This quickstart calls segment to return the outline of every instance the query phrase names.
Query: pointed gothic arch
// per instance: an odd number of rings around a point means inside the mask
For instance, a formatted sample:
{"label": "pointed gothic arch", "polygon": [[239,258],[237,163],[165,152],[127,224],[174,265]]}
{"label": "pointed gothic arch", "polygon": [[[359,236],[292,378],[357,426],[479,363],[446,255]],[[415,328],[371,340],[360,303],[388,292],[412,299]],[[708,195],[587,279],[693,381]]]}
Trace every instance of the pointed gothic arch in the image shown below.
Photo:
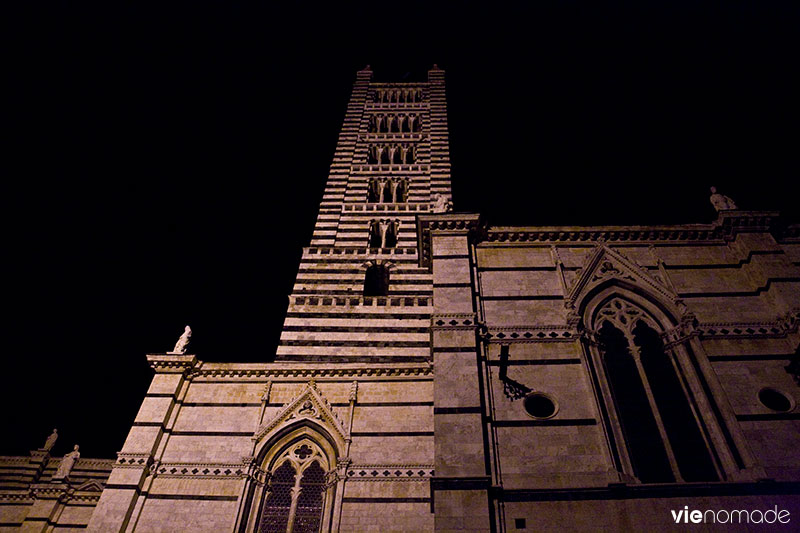
{"label": "pointed gothic arch", "polygon": [[667,333],[677,328],[679,323],[672,311],[678,311],[673,302],[651,293],[633,280],[610,276],[586,291],[577,306],[588,336],[589,363],[615,464],[624,477],[644,483],[696,481],[718,481],[722,470],[704,421],[688,382],[689,377],[671,349],[663,342]]}
{"label": "pointed gothic arch", "polygon": [[260,533],[276,531],[309,532],[330,531],[341,504],[341,474],[339,468],[347,453],[347,433],[328,402],[312,380],[272,418],[260,426],[254,434],[255,448],[252,475],[245,490],[244,506],[239,531],[245,533]]}

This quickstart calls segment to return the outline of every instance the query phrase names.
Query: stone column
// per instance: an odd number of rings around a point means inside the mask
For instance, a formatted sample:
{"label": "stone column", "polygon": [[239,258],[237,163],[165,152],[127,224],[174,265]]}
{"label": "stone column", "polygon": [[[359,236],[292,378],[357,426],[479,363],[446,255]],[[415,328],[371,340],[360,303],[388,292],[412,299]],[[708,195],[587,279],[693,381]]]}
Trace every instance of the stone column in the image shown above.
{"label": "stone column", "polygon": [[477,224],[478,215],[429,215],[420,217],[421,232],[433,274],[434,312],[432,319],[432,344],[434,373],[435,476],[431,482],[436,531],[491,531],[493,502],[489,498],[491,483],[486,435],[483,419],[484,408],[480,354],[476,335],[478,325],[473,297],[472,262],[470,255],[470,234]]}
{"label": "stone column", "polygon": [[156,373],[151,384],[112,471],[96,508],[89,523],[87,531],[93,533],[106,533],[126,531],[137,507],[153,456],[164,435],[164,429],[174,409],[179,392],[185,381],[187,371],[191,370],[197,362],[195,355],[173,354],[156,354],[147,356],[148,361]]}

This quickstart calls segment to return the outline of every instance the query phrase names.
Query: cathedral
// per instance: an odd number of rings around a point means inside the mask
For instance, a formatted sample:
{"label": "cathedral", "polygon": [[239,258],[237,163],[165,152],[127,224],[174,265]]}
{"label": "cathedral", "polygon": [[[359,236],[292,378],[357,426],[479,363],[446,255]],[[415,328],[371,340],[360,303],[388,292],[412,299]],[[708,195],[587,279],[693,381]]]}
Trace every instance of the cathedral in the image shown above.
{"label": "cathedral", "polygon": [[109,533],[216,532],[631,531],[685,531],[687,524],[719,524],[738,532],[765,523],[788,530],[800,521],[800,353],[800,225],[789,224],[775,211],[741,211],[730,197],[712,189],[716,221],[669,226],[493,227],[452,205],[445,72],[434,64],[423,83],[376,83],[369,66],[357,73],[310,243],[304,248],[274,362],[234,364],[200,360],[192,352],[188,325],[172,352],[147,354],[154,377],[116,459],[82,459],[78,447],[62,458],[49,455],[58,432],[26,457],[0,457],[0,531]]}

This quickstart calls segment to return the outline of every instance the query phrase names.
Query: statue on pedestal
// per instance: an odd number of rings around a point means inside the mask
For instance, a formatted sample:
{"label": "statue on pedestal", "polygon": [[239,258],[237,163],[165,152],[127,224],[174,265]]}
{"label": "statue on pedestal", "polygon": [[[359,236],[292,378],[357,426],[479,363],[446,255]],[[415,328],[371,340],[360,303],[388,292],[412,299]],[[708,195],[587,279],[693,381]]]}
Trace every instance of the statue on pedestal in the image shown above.
{"label": "statue on pedestal", "polygon": [[717,188],[712,186],[710,189],[712,194],[711,195],[710,200],[712,204],[717,211],[732,210],[737,209],[737,206],[731,198],[717,192]]}
{"label": "statue on pedestal", "polygon": [[80,458],[79,447],[76,443],[74,447],[73,451],[67,454],[63,457],[59,466],[56,472],[53,476],[52,481],[54,482],[66,479],[68,478],[71,471],[77,461]]}
{"label": "statue on pedestal", "polygon": [[53,429],[53,431],[47,438],[43,448],[41,449],[49,452],[53,447],[58,437],[57,429]]}
{"label": "statue on pedestal", "polygon": [[176,344],[173,351],[167,353],[171,354],[185,354],[186,350],[191,338],[192,331],[189,325],[186,325],[185,328],[184,333],[181,335]]}
{"label": "statue on pedestal", "polygon": [[434,197],[434,199],[432,203],[431,210],[434,213],[443,213],[452,211],[452,203],[447,196],[440,193],[437,193]]}

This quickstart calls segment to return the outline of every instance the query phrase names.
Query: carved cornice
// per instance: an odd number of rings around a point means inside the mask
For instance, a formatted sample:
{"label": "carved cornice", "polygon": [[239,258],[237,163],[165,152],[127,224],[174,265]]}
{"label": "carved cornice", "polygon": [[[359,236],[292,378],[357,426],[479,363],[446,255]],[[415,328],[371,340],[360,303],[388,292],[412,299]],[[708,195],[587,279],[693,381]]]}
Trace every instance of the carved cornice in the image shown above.
{"label": "carved cornice", "polygon": [[354,164],[352,167],[352,174],[364,173],[374,175],[395,175],[399,173],[408,174],[427,174],[431,165],[423,164]]}
{"label": "carved cornice", "polygon": [[290,306],[335,306],[348,308],[357,307],[366,307],[370,308],[379,307],[392,307],[396,306],[405,307],[413,306],[422,307],[428,307],[432,306],[432,298],[428,296],[400,296],[396,297],[388,296],[384,297],[344,296],[329,296],[308,294],[310,295],[289,295]]}
{"label": "carved cornice", "polygon": [[246,369],[228,368],[196,369],[189,374],[189,379],[208,379],[229,378],[233,379],[283,378],[290,380],[308,378],[341,378],[366,377],[389,377],[426,376],[432,374],[432,366],[428,363],[419,365],[383,367],[374,366],[342,367],[334,363],[329,368],[309,367],[270,368]]}
{"label": "carved cornice", "polygon": [[332,255],[339,256],[356,256],[353,260],[358,261],[365,258],[373,258],[378,256],[416,255],[416,247],[377,248],[362,247],[354,246],[311,246],[304,249],[303,257]]}
{"label": "carved cornice", "polygon": [[30,457],[26,456],[0,456],[0,465],[4,466],[7,465],[12,465],[16,464],[27,465],[30,461]]}
{"label": "carved cornice", "polygon": [[89,458],[85,459],[82,458],[77,460],[74,469],[90,469],[94,468],[101,469],[106,469],[110,470],[115,465],[116,461],[113,459],[93,459]]}
{"label": "carved cornice", "polygon": [[485,227],[481,222],[479,214],[441,213],[435,214],[419,215],[417,219],[417,228],[419,259],[420,267],[431,267],[431,232],[459,234],[468,234],[475,243],[484,238]]}
{"label": "carved cornice", "polygon": [[53,482],[49,483],[36,483],[31,485],[30,491],[34,498],[39,499],[58,499],[64,497],[71,490],[69,485],[67,483],[59,482]]}
{"label": "carved cornice", "polygon": [[585,228],[558,227],[530,228],[499,227],[488,229],[487,243],[535,243],[542,244],[587,242],[585,243],[604,242],[634,242],[685,241],[717,242],[722,241],[722,229],[713,225],[690,227],[621,227],[605,228],[601,227]]}
{"label": "carved cornice", "polygon": [[423,133],[417,132],[374,132],[361,135],[357,138],[362,142],[380,142],[403,141],[418,142],[427,140],[428,135]]}
{"label": "carved cornice", "polygon": [[699,243],[710,242],[720,243],[734,238],[737,233],[750,232],[771,232],[777,229],[778,212],[730,210],[720,212],[718,219],[710,224],[695,224],[668,226],[608,226],[586,227],[555,226],[533,227],[497,227],[488,229],[487,243],[529,243],[536,244],[594,242],[632,242],[651,243],[682,241]]}
{"label": "carved cornice", "polygon": [[348,212],[385,212],[390,214],[397,212],[427,212],[431,209],[429,204],[415,203],[396,203],[392,204],[382,203],[345,203],[342,207],[343,211]]}
{"label": "carved cornice", "polygon": [[8,490],[0,491],[0,502],[10,502],[16,504],[29,505],[34,503],[34,498],[29,490],[14,491]]}
{"label": "carved cornice", "polygon": [[149,364],[156,372],[165,373],[182,373],[194,367],[197,363],[197,359],[195,355],[189,354],[148,354],[147,359]]}
{"label": "carved cornice", "polygon": [[725,211],[720,211],[718,219],[714,224],[722,228],[724,237],[728,240],[732,240],[737,233],[756,232],[775,232],[778,227],[777,223],[780,215],[778,212],[766,211],[757,211],[727,210]]}

